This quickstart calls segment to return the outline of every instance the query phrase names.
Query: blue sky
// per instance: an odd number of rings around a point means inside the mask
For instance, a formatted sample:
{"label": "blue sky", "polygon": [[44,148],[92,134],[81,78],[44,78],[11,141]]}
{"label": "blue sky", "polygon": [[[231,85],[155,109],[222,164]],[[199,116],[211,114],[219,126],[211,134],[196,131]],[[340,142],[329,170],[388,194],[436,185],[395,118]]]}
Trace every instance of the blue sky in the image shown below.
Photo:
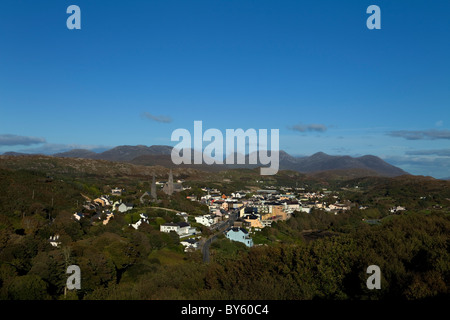
{"label": "blue sky", "polygon": [[[310,155],[316,152],[357,156],[373,153],[413,174],[430,175],[438,178],[450,176],[450,5],[450,1],[418,1],[344,0],[340,1],[210,0],[109,1],[59,0],[35,1],[1,0],[0,8],[0,153],[8,151],[53,153],[74,148],[100,150],[120,145],[176,145],[170,139],[172,131],[180,127],[193,131],[194,120],[202,120],[205,128],[280,129],[280,148],[294,155]],[[81,30],[68,30],[66,8],[73,3],[81,8]],[[373,3],[381,8],[381,30],[368,30],[366,8]]]}

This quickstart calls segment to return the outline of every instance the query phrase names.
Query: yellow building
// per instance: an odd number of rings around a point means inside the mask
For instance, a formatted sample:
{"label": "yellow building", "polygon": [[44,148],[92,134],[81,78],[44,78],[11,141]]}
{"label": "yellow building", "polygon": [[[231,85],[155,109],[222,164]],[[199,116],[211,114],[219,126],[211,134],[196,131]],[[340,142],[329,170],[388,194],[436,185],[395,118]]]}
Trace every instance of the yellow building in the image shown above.
{"label": "yellow building", "polygon": [[98,198],[92,201],[101,205],[101,206],[105,206],[106,204],[105,200],[100,198]]}
{"label": "yellow building", "polygon": [[264,228],[264,227],[261,221],[257,215],[247,215],[243,220],[248,223],[251,228]]}

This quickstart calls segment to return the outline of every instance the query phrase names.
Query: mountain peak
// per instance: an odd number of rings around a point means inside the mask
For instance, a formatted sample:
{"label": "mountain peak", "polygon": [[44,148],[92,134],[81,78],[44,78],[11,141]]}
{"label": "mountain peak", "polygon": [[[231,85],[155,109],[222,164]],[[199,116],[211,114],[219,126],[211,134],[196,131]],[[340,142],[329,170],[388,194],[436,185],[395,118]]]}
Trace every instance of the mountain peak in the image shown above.
{"label": "mountain peak", "polygon": [[318,152],[308,157],[299,157],[295,158],[291,157],[286,161],[280,156],[280,169],[294,170],[303,173],[310,173],[334,170],[346,170],[357,169],[361,172],[374,173],[384,176],[396,176],[403,175],[408,173],[397,167],[390,165],[380,158],[372,155],[367,155],[355,158],[347,155],[329,155],[323,152]]}
{"label": "mountain peak", "polygon": [[[359,157],[353,157],[346,155],[329,155],[323,152],[317,152],[310,156],[296,157],[292,156],[281,149],[279,155],[279,169],[296,171],[302,173],[310,173],[321,172],[331,170],[350,170],[357,169],[361,172],[366,172],[369,174],[374,172],[382,176],[389,176],[391,177],[409,174],[398,167],[393,166],[376,156],[370,155],[366,155]],[[154,145],[150,146],[140,145],[133,146],[127,145],[122,145],[100,153],[96,153],[90,150],[76,149],[53,155],[59,157],[66,157],[94,159],[133,163],[145,165],[149,165],[174,166],[170,157],[173,147],[165,145]],[[192,165],[199,169],[209,170],[211,169],[224,170],[236,167],[252,168],[261,166],[261,164],[254,164],[250,165],[248,162],[249,155],[245,155],[247,160],[245,165],[218,165],[212,166],[205,163],[201,165]]]}
{"label": "mountain peak", "polygon": [[310,156],[313,157],[325,157],[323,156],[329,157],[329,155],[323,152],[317,152],[312,155]]}
{"label": "mountain peak", "polygon": [[90,158],[95,155],[97,154],[97,153],[90,150],[82,149],[74,149],[64,152],[53,154],[53,156],[58,157],[78,158]]}

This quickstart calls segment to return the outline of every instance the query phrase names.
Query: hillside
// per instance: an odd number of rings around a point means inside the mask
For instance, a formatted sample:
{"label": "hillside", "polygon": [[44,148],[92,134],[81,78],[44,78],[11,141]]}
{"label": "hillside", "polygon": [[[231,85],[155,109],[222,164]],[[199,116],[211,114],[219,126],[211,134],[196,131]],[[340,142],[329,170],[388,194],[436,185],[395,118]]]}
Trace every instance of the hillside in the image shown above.
{"label": "hillside", "polygon": [[[262,166],[259,162],[256,164],[249,164],[249,154],[245,158],[245,164],[236,164],[237,160],[231,165],[225,163],[221,165],[214,164],[210,165],[204,162],[201,164],[194,164],[193,158],[195,151],[192,151],[191,164],[176,165],[172,162],[171,157],[172,147],[161,145],[154,145],[149,147],[141,145],[135,146],[124,145],[116,147],[100,153],[96,153],[88,150],[78,149],[52,155],[56,157],[93,159],[129,163],[144,166],[160,166],[168,168],[186,168],[197,169],[202,171],[215,172],[224,170],[244,168],[251,169],[257,168]],[[382,176],[393,177],[408,174],[407,172],[386,162],[378,157],[371,155],[367,155],[359,157],[329,155],[322,152],[316,153],[310,156],[302,157],[295,157],[283,151],[279,151],[279,170],[291,170],[303,173],[315,173],[333,170],[341,170],[339,174],[342,176],[347,169],[358,169],[359,175],[364,173],[371,176]],[[20,156],[24,156],[24,154],[9,152],[3,155]],[[227,157],[237,159],[236,154]]]}
{"label": "hillside", "polygon": [[151,146],[149,147],[141,145],[136,146],[119,146],[109,150],[103,152],[93,156],[91,158],[95,159],[99,159],[113,161],[130,161],[140,156],[145,155],[170,155],[172,148],[167,146]]}
{"label": "hillside", "polygon": [[295,170],[301,172],[314,172],[341,169],[366,169],[375,172],[379,175],[386,176],[397,176],[407,174],[406,172],[399,168],[389,164],[376,156],[368,155],[356,158],[348,156],[334,156],[326,154],[322,152],[319,152],[307,157],[289,159],[289,162],[285,161],[280,163],[280,168]]}
{"label": "hillside", "polygon": [[59,157],[78,158],[84,158],[89,159],[94,157],[98,154],[94,152],[89,150],[81,149],[74,149],[66,152],[65,152],[53,154],[54,157]]}
{"label": "hillside", "polygon": [[[429,177],[406,175],[395,177],[383,177],[365,169],[339,169],[306,174],[282,169],[277,175],[261,177],[258,169],[235,169],[207,172],[186,168],[173,169],[175,176],[189,175],[186,184],[193,188],[169,197],[162,192],[158,193],[158,207],[139,205],[139,197],[149,186],[150,177],[154,173],[163,178],[167,177],[168,169],[160,166],[145,166],[102,160],[41,156],[0,156],[0,266],[5,272],[0,273],[0,299],[64,299],[67,276],[64,267],[68,259],[83,270],[83,290],[67,293],[67,298],[84,300],[99,299],[244,299],[250,297],[261,299],[334,299],[338,296],[353,299],[373,299],[373,293],[364,291],[366,266],[377,261],[386,276],[379,298],[397,297],[410,299],[440,296],[448,299],[447,289],[449,228],[450,182]],[[314,209],[310,213],[295,212],[289,220],[276,222],[252,235],[256,244],[264,244],[248,248],[240,243],[228,240],[219,234],[210,249],[211,262],[203,263],[201,251],[184,252],[177,235],[160,232],[160,224],[180,221],[175,212],[179,211],[200,214],[208,211],[208,207],[185,198],[191,191],[201,195],[204,186],[220,189],[222,193],[228,194],[242,188],[255,192],[261,188],[300,187],[307,192],[320,190],[324,187],[333,192],[325,201],[335,201],[334,194],[355,204],[348,212],[334,214]],[[92,222],[89,218],[77,221],[72,217],[86,198],[82,196],[95,197],[118,186],[126,190],[121,199],[138,205],[135,210],[125,214],[117,214],[107,225]],[[136,230],[128,225],[142,212],[148,213],[150,222]],[[407,206],[406,214],[390,215],[388,209],[395,205]],[[60,235],[61,246],[57,249],[48,242],[49,236]],[[361,219],[369,217],[380,219],[382,224],[370,226]],[[368,210],[360,210],[358,205],[368,206]],[[211,234],[204,227],[205,237]]]}
{"label": "hillside", "polygon": [[[150,178],[154,174],[159,177],[167,177],[169,169],[159,166],[143,166],[126,163],[103,160],[86,159],[78,158],[69,158],[46,156],[3,156],[0,156],[0,168],[19,170],[24,170],[42,172],[52,175],[64,175],[81,177],[85,176],[114,177],[126,177],[131,178],[135,177]],[[175,168],[173,171],[174,176],[186,176],[198,174],[198,170]]]}
{"label": "hillside", "polygon": [[[171,155],[172,147],[168,146],[125,146],[116,147],[98,154],[89,150],[77,149],[52,155],[56,159],[64,158],[97,160],[101,162],[84,162],[79,171],[84,172],[85,170],[94,174],[96,170],[104,171],[106,163],[102,161],[116,162],[112,167],[121,168],[119,174],[128,173],[133,175],[137,172],[148,172],[148,167],[162,167],[177,170],[183,170],[187,169],[208,172],[216,172],[233,169],[254,169],[262,166],[259,162],[255,164],[249,164],[249,155],[245,155],[245,164],[237,164],[235,153],[233,156],[235,164],[227,164],[227,160],[222,164],[208,164],[203,160],[203,164],[193,164],[195,150],[191,154],[191,164],[176,165],[172,162]],[[279,170],[289,170],[307,174],[314,174],[316,178],[322,179],[335,178],[344,179],[365,176],[381,176],[392,177],[404,175],[408,173],[399,168],[392,165],[373,155],[366,155],[361,157],[335,156],[319,152],[307,157],[295,157],[281,150],[279,156]],[[50,156],[17,154],[11,152],[0,157],[17,157],[21,162],[26,161],[24,157],[33,159],[37,156],[47,160],[39,164],[31,164],[31,168],[37,165],[44,169],[52,166]],[[77,164],[68,162],[67,165],[77,168],[81,161]],[[135,165],[139,167],[129,166],[124,164]],[[8,158],[13,162],[13,158]]]}
{"label": "hillside", "polygon": [[49,177],[44,173],[40,172],[32,172],[24,170],[13,170],[0,168],[0,214],[5,214],[8,216],[19,218],[38,213],[44,218],[48,218],[48,215],[55,215],[57,211],[72,208],[75,210],[77,201],[84,202],[80,192],[88,193],[88,190],[84,189],[83,184],[67,182]]}

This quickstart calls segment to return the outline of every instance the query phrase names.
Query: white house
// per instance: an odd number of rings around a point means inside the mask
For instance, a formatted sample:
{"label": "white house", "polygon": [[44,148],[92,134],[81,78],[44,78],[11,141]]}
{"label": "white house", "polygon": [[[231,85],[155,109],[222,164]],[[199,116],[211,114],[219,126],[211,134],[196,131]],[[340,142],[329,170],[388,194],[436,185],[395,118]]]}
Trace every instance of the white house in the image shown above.
{"label": "white house", "polygon": [[116,211],[117,209],[118,211],[118,208],[122,203],[121,199],[120,201],[115,201],[112,205],[112,210]]}
{"label": "white house", "polygon": [[394,207],[390,209],[391,214],[392,213],[396,213],[398,211],[405,211],[406,209],[407,208],[400,206],[396,206],[398,207]]}
{"label": "white house", "polygon": [[102,199],[104,201],[105,205],[105,206],[109,206],[111,205],[111,201],[110,201],[109,197],[105,196],[101,196],[100,199]]}
{"label": "white house", "polygon": [[182,217],[186,223],[187,221],[188,223],[188,214],[185,212],[179,212],[175,215]]}
{"label": "white house", "polygon": [[301,207],[300,210],[300,212],[310,213],[311,209],[310,207]]}
{"label": "white house", "polygon": [[135,223],[134,224],[130,224],[134,229],[138,229],[141,224],[144,223],[148,223],[146,224],[150,223],[148,221],[148,216],[146,214],[142,213],[140,215],[140,219]]}
{"label": "white house", "polygon": [[291,212],[295,211],[299,211],[301,206],[300,205],[298,202],[294,201],[291,201],[283,203],[286,210]]}
{"label": "white house", "polygon": [[58,247],[61,243],[59,240],[59,235],[57,234],[55,235],[50,237],[49,240],[50,244],[54,247]]}
{"label": "white house", "polygon": [[115,187],[117,188],[111,190],[111,194],[114,195],[118,195],[118,196],[122,195],[123,189],[119,188]]}
{"label": "white house", "polygon": [[180,244],[184,246],[185,247],[184,251],[186,252],[191,250],[195,250],[198,249],[199,245],[199,242],[195,239],[190,238],[188,239],[187,239],[180,241]]}
{"label": "white house", "polygon": [[127,203],[122,203],[117,207],[119,212],[123,213],[133,209],[133,204]]}
{"label": "white house", "polygon": [[74,215],[73,215],[75,219],[79,221],[80,219],[84,217],[84,214],[80,212],[76,212],[78,213],[74,213]]}
{"label": "white house", "polygon": [[210,227],[218,222],[219,218],[218,216],[214,215],[205,215],[201,216],[195,217],[196,222],[206,226],[209,227]]}
{"label": "white house", "polygon": [[245,193],[241,193],[237,192],[235,193],[231,193],[231,194],[233,198],[237,198],[239,199],[243,197],[245,197],[246,194]]}
{"label": "white house", "polygon": [[328,206],[328,210],[327,209],[326,207],[325,209],[326,211],[336,210],[341,210],[345,211],[346,210],[350,210],[350,207],[343,204],[335,203],[337,204],[331,204]]}
{"label": "white house", "polygon": [[160,225],[160,231],[162,232],[169,233],[173,231],[177,233],[180,237],[184,237],[196,234],[197,230],[195,228],[191,228],[190,224],[185,222],[180,222],[176,223],[168,223]]}

